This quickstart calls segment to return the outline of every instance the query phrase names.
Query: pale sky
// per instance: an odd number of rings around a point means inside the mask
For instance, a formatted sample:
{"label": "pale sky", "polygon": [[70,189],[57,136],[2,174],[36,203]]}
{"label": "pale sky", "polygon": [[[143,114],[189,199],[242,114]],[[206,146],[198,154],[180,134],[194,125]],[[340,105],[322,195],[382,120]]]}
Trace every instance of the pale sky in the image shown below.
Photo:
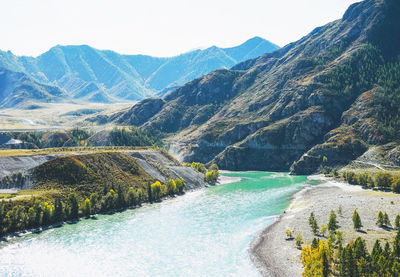
{"label": "pale sky", "polygon": [[283,46],[302,37],[316,27],[340,18],[351,3],[359,2],[356,0],[193,0],[31,0],[0,0],[0,50],[9,50],[18,55],[37,55],[58,44],[65,45],[74,45],[87,44],[96,48],[113,50],[123,54],[146,54],[156,56],[170,56],[179,54],[195,48],[213,46],[228,47],[237,45],[254,36],[259,36]]}

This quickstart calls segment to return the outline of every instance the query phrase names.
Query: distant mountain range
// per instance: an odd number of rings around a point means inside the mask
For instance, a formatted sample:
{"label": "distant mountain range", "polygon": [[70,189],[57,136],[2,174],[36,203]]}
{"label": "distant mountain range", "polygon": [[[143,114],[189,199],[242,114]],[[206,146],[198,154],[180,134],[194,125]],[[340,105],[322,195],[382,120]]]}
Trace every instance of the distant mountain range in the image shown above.
{"label": "distant mountain range", "polygon": [[10,52],[0,51],[0,107],[11,107],[16,104],[20,105],[33,101],[70,101],[74,99],[91,102],[101,102],[105,103],[124,100],[140,100],[150,96],[161,96],[195,78],[220,68],[229,68],[238,63],[278,49],[277,45],[259,37],[255,37],[238,46],[230,48],[220,48],[215,46],[202,50],[195,50],[175,57],[161,58],[142,55],[123,55],[107,50],[99,50],[86,45],[76,46],[56,46],[36,58],[24,56],[16,56]]}
{"label": "distant mountain range", "polygon": [[195,161],[218,164],[222,169],[237,170],[291,171],[298,174],[310,174],[324,167],[343,165],[363,155],[371,146],[388,144],[385,151],[393,163],[400,166],[400,71],[400,0],[367,0],[350,6],[342,18],[314,30],[303,38],[276,51],[240,63],[229,70],[218,70],[194,80],[175,90],[162,99],[147,99],[138,103],[129,110],[109,117],[96,117],[92,121],[104,122],[111,121],[121,124],[133,124],[161,136],[171,143],[171,148],[186,162]]}

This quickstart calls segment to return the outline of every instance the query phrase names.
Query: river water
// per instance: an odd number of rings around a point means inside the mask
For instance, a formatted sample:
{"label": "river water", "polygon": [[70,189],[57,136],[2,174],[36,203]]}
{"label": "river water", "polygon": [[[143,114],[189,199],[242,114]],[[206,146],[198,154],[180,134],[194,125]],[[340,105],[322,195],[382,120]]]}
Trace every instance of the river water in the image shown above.
{"label": "river water", "polygon": [[135,209],[111,215],[100,215],[95,219],[82,220],[76,224],[66,224],[62,227],[45,231],[39,234],[32,234],[0,243],[0,276],[187,276],[260,276],[250,259],[248,251],[249,245],[254,236],[273,221],[289,205],[290,197],[297,191],[307,184],[307,178],[303,176],[292,176],[282,173],[254,172],[230,172],[223,175],[242,177],[240,182],[219,185],[187,193],[183,196]]}

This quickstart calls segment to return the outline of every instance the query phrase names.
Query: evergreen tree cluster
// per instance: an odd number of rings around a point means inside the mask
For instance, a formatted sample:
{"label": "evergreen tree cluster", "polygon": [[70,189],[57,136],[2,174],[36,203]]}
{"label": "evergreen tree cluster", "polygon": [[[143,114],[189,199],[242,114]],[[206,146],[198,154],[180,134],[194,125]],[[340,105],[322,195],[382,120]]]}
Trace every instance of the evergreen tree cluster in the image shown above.
{"label": "evergreen tree cluster", "polygon": [[145,131],[133,125],[130,129],[124,128],[115,128],[109,133],[108,138],[108,145],[111,146],[151,146],[162,147],[163,145],[162,141],[156,138]]}
{"label": "evergreen tree cluster", "polygon": [[324,84],[324,88],[325,94],[336,97],[345,97],[352,101],[362,93],[373,90],[373,97],[370,103],[378,130],[389,140],[400,141],[400,56],[396,56],[396,52],[389,55],[382,51],[381,47],[367,43],[344,63],[337,66],[333,70],[321,77],[320,82]]}

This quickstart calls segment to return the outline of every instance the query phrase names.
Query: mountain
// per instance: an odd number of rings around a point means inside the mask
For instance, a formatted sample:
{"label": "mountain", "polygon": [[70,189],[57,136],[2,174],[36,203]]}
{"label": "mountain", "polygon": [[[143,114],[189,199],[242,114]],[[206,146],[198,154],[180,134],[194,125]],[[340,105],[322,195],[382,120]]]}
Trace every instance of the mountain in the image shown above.
{"label": "mountain", "polygon": [[48,85],[44,85],[34,81],[24,73],[16,72],[1,68],[0,69],[0,107],[6,108],[27,106],[30,102],[40,101],[38,102],[59,102],[68,100],[70,98],[64,92],[57,87]]}
{"label": "mountain", "polygon": [[[400,140],[400,17],[400,2],[396,0],[366,0],[350,6],[342,18],[314,30],[303,38],[276,51],[240,63],[229,70],[225,69],[218,70],[194,80],[168,94],[162,101],[154,99],[140,102],[127,112],[108,119],[121,123],[138,123],[142,128],[164,136],[176,153],[185,161],[214,162],[224,169],[235,170],[282,170],[300,174],[308,174],[327,166],[343,165],[363,154],[371,146]],[[146,117],[140,114],[144,106],[150,104],[151,108],[146,110]]]}
{"label": "mountain", "polygon": [[240,62],[277,49],[277,46],[259,37],[255,37],[236,47],[230,48],[219,48],[214,46],[203,50],[196,50],[178,56],[167,58],[162,58],[140,55],[122,55],[112,51],[99,50],[86,45],[76,46],[56,46],[36,58],[23,56],[19,57],[14,55],[10,52],[0,52],[0,67],[13,71],[23,73],[36,82],[61,88],[71,97],[90,102],[108,102],[124,100],[140,100],[149,96],[163,95],[169,92],[171,88],[179,86],[200,76],[220,68],[228,68]]}

